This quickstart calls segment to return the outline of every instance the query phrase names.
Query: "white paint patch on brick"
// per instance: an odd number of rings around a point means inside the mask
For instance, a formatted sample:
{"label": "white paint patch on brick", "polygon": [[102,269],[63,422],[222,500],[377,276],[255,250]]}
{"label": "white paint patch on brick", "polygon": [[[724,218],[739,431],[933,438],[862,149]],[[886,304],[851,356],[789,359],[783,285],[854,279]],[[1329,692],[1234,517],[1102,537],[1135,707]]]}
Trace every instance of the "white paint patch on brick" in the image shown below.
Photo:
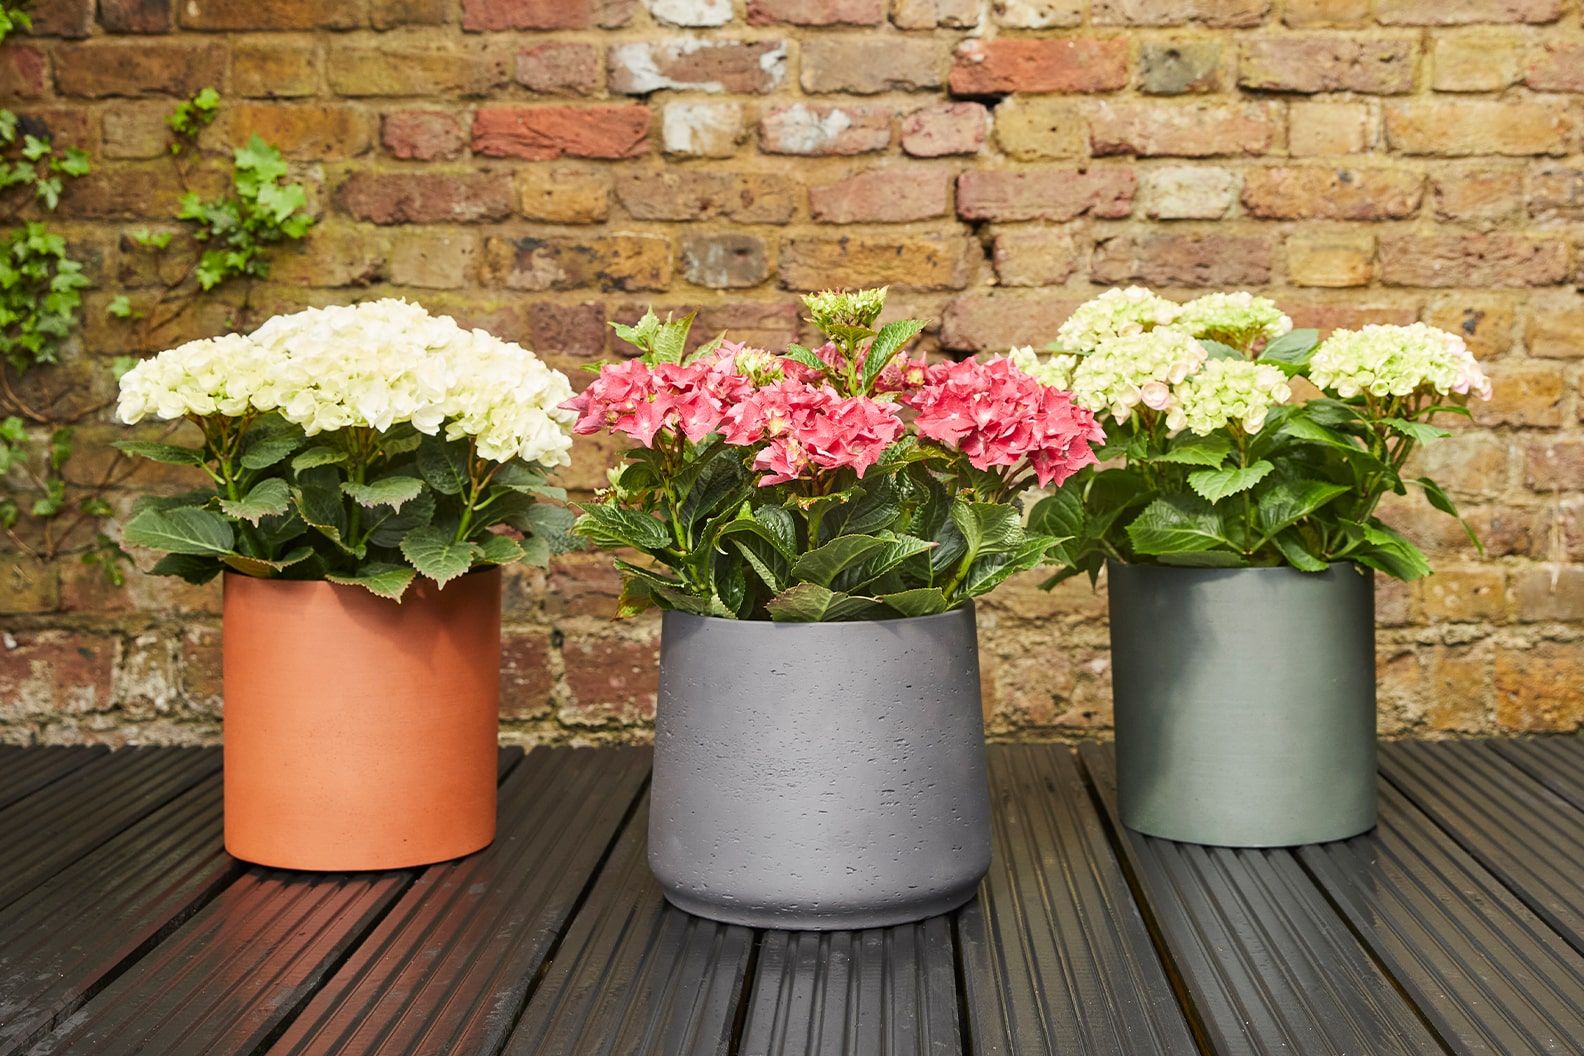
{"label": "white paint patch on brick", "polygon": [[663,111],[661,127],[663,148],[667,154],[688,156],[725,157],[734,153],[743,131],[744,117],[742,105],[734,103],[692,102],[669,103]]}
{"label": "white paint patch on brick", "polygon": [[[644,95],[660,90],[675,89],[720,93],[728,91],[728,86],[719,81],[681,79],[668,75],[662,67],[673,70],[691,57],[713,49],[741,47],[740,42],[728,40],[714,41],[690,37],[657,42],[638,42],[611,48],[612,88],[625,94]],[[763,90],[773,90],[781,86],[785,78],[788,58],[787,44],[782,43],[760,54],[758,64],[767,75],[767,83]]]}
{"label": "white paint patch on brick", "polygon": [[1226,215],[1237,197],[1241,181],[1237,173],[1228,169],[1197,166],[1169,166],[1146,170],[1140,174],[1140,195],[1148,216],[1154,219],[1219,219]]}
{"label": "white paint patch on brick", "polygon": [[646,0],[646,6],[656,20],[667,24],[692,27],[724,26],[734,18],[732,0]]}
{"label": "white paint patch on brick", "polygon": [[1082,0],[994,0],[993,9],[997,22],[1004,27],[1034,29],[1076,26],[1082,21]]}
{"label": "white paint patch on brick", "polygon": [[840,134],[852,125],[852,120],[846,112],[839,108],[832,108],[823,115],[802,104],[795,104],[777,115],[774,133],[777,144],[786,153],[812,154],[834,142]]}

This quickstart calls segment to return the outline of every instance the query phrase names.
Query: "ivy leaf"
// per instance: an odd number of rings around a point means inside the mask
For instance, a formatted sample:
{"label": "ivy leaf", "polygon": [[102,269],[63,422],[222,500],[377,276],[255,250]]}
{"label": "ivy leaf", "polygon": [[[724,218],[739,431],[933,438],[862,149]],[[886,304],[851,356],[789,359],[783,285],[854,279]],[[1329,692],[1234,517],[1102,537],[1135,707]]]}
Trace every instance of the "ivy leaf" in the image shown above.
{"label": "ivy leaf", "polygon": [[148,508],[131,519],[124,527],[123,536],[127,543],[176,554],[222,556],[233,551],[235,539],[231,524],[222,516],[212,511],[194,507],[178,507],[169,509]]}
{"label": "ivy leaf", "polygon": [[204,463],[204,454],[202,450],[158,442],[134,440],[122,440],[113,442],[112,446],[127,454],[149,459],[158,463],[198,466]]}
{"label": "ivy leaf", "polygon": [[862,371],[862,389],[868,391],[885,367],[906,343],[923,330],[926,324],[923,320],[901,320],[886,324],[871,342],[863,360]]}
{"label": "ivy leaf", "polygon": [[290,507],[291,496],[287,482],[280,478],[268,478],[255,485],[246,496],[238,500],[220,499],[219,504],[222,511],[231,516],[257,525],[263,517],[284,514]]}
{"label": "ivy leaf", "polygon": [[364,483],[349,481],[341,483],[341,491],[364,507],[387,506],[396,511],[420,494],[424,486],[424,482],[414,477],[402,476],[391,476]]}
{"label": "ivy leaf", "polygon": [[1157,498],[1129,524],[1126,530],[1137,552],[1144,555],[1164,555],[1197,552],[1233,546],[1219,515],[1213,508],[1190,496],[1180,496]]}
{"label": "ivy leaf", "polygon": [[1228,496],[1240,493],[1253,487],[1268,475],[1274,467],[1269,461],[1259,460],[1246,467],[1200,470],[1189,474],[1187,480],[1191,488],[1204,499],[1213,504]]}
{"label": "ivy leaf", "polygon": [[399,602],[417,574],[412,567],[392,563],[378,562],[369,562],[359,567],[354,574],[328,573],[325,578],[330,582],[342,585],[361,586],[378,596]]}
{"label": "ivy leaf", "polygon": [[481,547],[471,542],[454,540],[452,536],[433,524],[415,529],[402,539],[399,549],[419,573],[433,580],[442,587],[450,581],[466,573],[481,554]]}
{"label": "ivy leaf", "polygon": [[1201,437],[1190,434],[1174,441],[1169,449],[1151,460],[1155,462],[1201,466],[1212,468],[1220,467],[1232,450],[1231,441],[1224,435],[1217,433]]}
{"label": "ivy leaf", "polygon": [[848,596],[812,582],[803,582],[795,585],[773,598],[765,606],[775,622],[831,622],[865,618],[873,614],[880,607],[874,599]]}
{"label": "ivy leaf", "polygon": [[417,467],[424,481],[442,495],[458,495],[469,485],[468,456],[466,445],[461,441],[447,441],[438,436],[424,437],[417,451]]}
{"label": "ivy leaf", "polygon": [[651,551],[669,547],[673,542],[671,532],[665,525],[649,514],[611,505],[592,505],[585,508],[573,527],[574,533],[603,548],[631,547]]}

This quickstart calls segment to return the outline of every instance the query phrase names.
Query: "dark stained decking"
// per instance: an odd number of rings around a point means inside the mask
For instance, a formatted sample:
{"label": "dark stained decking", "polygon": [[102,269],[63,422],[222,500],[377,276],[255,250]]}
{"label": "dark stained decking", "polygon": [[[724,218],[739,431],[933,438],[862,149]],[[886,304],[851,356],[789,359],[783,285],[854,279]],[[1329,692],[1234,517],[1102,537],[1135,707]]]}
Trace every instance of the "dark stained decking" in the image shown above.
{"label": "dark stained decking", "polygon": [[1118,826],[1110,747],[1010,746],[991,748],[995,860],[976,900],[953,915],[890,929],[827,933],[758,932],[690,917],[665,905],[644,864],[648,753],[637,749],[503,751],[498,839],[490,849],[460,861],[387,874],[307,875],[243,866],[222,850],[218,751],[0,748],[0,1054],[402,1054],[832,1056],[1313,1054],[1584,1053],[1584,738],[1529,741],[1385,745],[1381,756],[1381,825],[1362,838],[1291,850],[1206,849],[1138,836]]}

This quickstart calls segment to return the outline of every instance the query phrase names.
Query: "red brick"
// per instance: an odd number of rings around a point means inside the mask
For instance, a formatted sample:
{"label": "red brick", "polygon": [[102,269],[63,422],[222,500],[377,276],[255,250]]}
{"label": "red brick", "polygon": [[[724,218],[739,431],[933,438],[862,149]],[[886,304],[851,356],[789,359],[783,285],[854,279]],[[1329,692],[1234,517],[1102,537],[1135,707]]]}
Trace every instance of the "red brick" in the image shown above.
{"label": "red brick", "polygon": [[781,250],[778,270],[783,288],[797,290],[890,285],[902,288],[927,289],[960,289],[968,282],[969,242],[959,236],[899,235],[892,237],[851,235],[838,237],[806,237],[787,239]]}
{"label": "red brick", "polygon": [[993,263],[1000,286],[1052,286],[1064,284],[1076,268],[1077,254],[1073,239],[1064,232],[1032,228],[1006,231],[996,234],[993,250]]}
{"label": "red brick", "polygon": [[671,282],[672,250],[668,237],[619,234],[584,239],[566,238],[490,238],[486,246],[487,265],[493,278],[507,288],[538,291],[592,288],[620,291],[665,290]]}
{"label": "red brick", "polygon": [[668,40],[626,43],[613,47],[609,53],[609,85],[612,92],[641,96],[667,89],[739,93],[766,93],[779,88],[785,79],[788,50],[785,41],[745,41],[724,39],[672,38]]}
{"label": "red brick", "polygon": [[189,29],[229,31],[238,30],[349,29],[360,25],[361,5],[347,3],[342,0],[182,0],[178,7],[182,27]]}
{"label": "red brick", "polygon": [[502,635],[501,650],[501,718],[506,721],[547,717],[551,710],[551,697],[555,682],[550,666],[551,651],[549,633],[544,631],[507,632]]}
{"label": "red brick", "polygon": [[56,72],[57,89],[64,95],[92,98],[149,95],[190,96],[204,87],[222,84],[226,60],[224,48],[215,44],[168,40],[95,40],[71,46],[68,60],[59,65]]}
{"label": "red brick", "polygon": [[948,213],[950,177],[945,171],[898,166],[872,169],[828,183],[811,186],[809,190],[810,214],[814,220],[827,223],[904,222],[944,216]]}
{"label": "red brick", "polygon": [[1563,240],[1505,233],[1477,234],[1393,235],[1381,239],[1379,251],[1380,278],[1385,285],[1429,287],[1516,287],[1554,285],[1567,280],[1568,248]]}
{"label": "red brick", "polygon": [[905,153],[918,157],[936,157],[977,153],[984,146],[990,113],[979,103],[960,102],[937,104],[925,107],[904,116],[901,121],[901,147]]}
{"label": "red brick", "polygon": [[1278,143],[1281,126],[1281,111],[1275,104],[1261,103],[1228,106],[1203,103],[1179,104],[1105,101],[1096,105],[1090,116],[1091,149],[1095,155],[1115,155],[1207,157],[1221,155],[1262,155],[1271,152]]}
{"label": "red brick", "polygon": [[1245,27],[1257,25],[1266,17],[1271,6],[1269,0],[1092,0],[1091,17],[1096,24],[1121,25],[1178,25],[1192,21],[1220,27]]}
{"label": "red brick", "polygon": [[76,39],[89,35],[94,17],[94,0],[33,0],[25,6],[31,21],[30,35],[37,37],[56,37]]}
{"label": "red brick", "polygon": [[585,29],[591,24],[591,9],[589,0],[462,0],[462,24],[465,31],[479,31],[562,29]]}
{"label": "red brick", "polygon": [[[534,350],[588,358],[595,358],[604,354],[608,329],[604,306],[598,303],[564,304],[538,301],[526,307],[528,331],[526,344]],[[610,610],[597,613],[606,616],[615,609],[613,604]]]}
{"label": "red brick", "polygon": [[1392,149],[1405,154],[1459,156],[1489,154],[1516,156],[1569,153],[1576,124],[1565,105],[1540,101],[1509,102],[1467,99],[1388,104],[1385,111],[1386,140]]}
{"label": "red brick", "polygon": [[1269,219],[1387,220],[1409,218],[1417,212],[1423,195],[1423,177],[1417,172],[1395,169],[1344,169],[1312,166],[1294,167],[1249,168],[1245,173],[1242,202],[1249,215]]}
{"label": "red brick", "polygon": [[892,114],[891,108],[879,106],[834,106],[797,103],[770,108],[760,121],[760,145],[764,152],[774,154],[819,155],[851,155],[885,150],[890,146]]}
{"label": "red brick", "polygon": [[806,92],[872,94],[894,91],[914,91],[939,88],[944,82],[949,53],[946,44],[935,40],[864,35],[838,37],[818,36],[804,41],[801,46],[801,85]]}
{"label": "red brick", "polygon": [[1371,94],[1400,94],[1412,91],[1418,55],[1418,43],[1409,37],[1349,36],[1306,34],[1251,40],[1243,44],[1239,69],[1239,84],[1246,88],[1307,93],[1350,91]]}
{"label": "red brick", "polygon": [[100,0],[98,7],[98,18],[100,23],[109,33],[162,33],[170,30],[173,24],[171,0]]}
{"label": "red brick", "polygon": [[1518,732],[1574,732],[1584,725],[1584,641],[1564,642],[1540,642],[1530,649],[1499,648],[1495,658],[1496,718],[1501,727]]}
{"label": "red brick", "polygon": [[57,715],[100,711],[110,706],[112,677],[117,650],[115,639],[107,636],[89,636],[67,631],[12,632],[14,643],[0,649],[0,699],[6,718],[47,718]]}
{"label": "red brick", "polygon": [[451,173],[437,172],[387,173],[360,171],[352,174],[336,191],[335,201],[342,210],[355,218],[381,224],[444,222],[487,222],[505,219],[513,213],[513,190],[510,176],[503,173]]}
{"label": "red brick", "polygon": [[1540,23],[1553,22],[1560,16],[1561,8],[1560,0],[1422,0],[1376,0],[1376,19],[1384,24],[1421,25],[1450,25],[1486,22],[1495,23]]}
{"label": "red brick", "polygon": [[628,214],[638,220],[691,221],[731,220],[743,223],[786,223],[797,209],[798,183],[791,177],[766,173],[737,173],[684,169],[673,169],[654,172],[621,171],[615,178],[616,197]]}
{"label": "red brick", "polygon": [[1129,45],[1125,38],[1007,39],[969,40],[958,46],[949,80],[950,91],[959,95],[1000,94],[1012,92],[1103,92],[1127,86]]}
{"label": "red brick", "polygon": [[601,51],[597,46],[582,42],[549,41],[526,48],[516,55],[516,81],[536,93],[558,95],[591,95],[597,93],[601,85],[602,67]]}
{"label": "red brick", "polygon": [[1269,283],[1271,275],[1272,245],[1263,236],[1147,234],[1110,237],[1098,241],[1091,259],[1091,280],[1113,285],[1135,282],[1155,286],[1220,287],[1260,286]]}
{"label": "red brick", "polygon": [[940,341],[943,348],[970,353],[987,352],[1003,352],[1010,346],[1042,342],[1042,335],[1054,335],[1059,326],[1085,298],[1084,294],[1065,291],[1041,291],[1037,293],[1014,292],[972,292],[953,298],[943,314]]}
{"label": "red brick", "polygon": [[748,0],[747,9],[748,22],[753,25],[780,23],[810,26],[845,25],[877,25],[885,20],[885,0]]}
{"label": "red brick", "polygon": [[9,99],[37,99],[45,96],[50,79],[48,55],[40,49],[20,44],[13,44],[0,51],[0,96]]}
{"label": "red brick", "polygon": [[578,636],[567,639],[563,647],[567,684],[573,700],[561,713],[562,721],[579,726],[623,725],[653,721],[658,687],[658,666],[657,649],[654,643]]}
{"label": "red brick", "polygon": [[368,151],[374,140],[373,116],[361,109],[337,104],[248,102],[235,102],[224,109],[220,120],[230,142],[243,143],[253,134],[259,134],[289,158],[318,160],[354,157]]}
{"label": "red brick", "polygon": [[1066,221],[1085,215],[1106,218],[1121,218],[1130,214],[1137,181],[1132,169],[1110,168],[1082,169],[1043,167],[1024,171],[971,171],[963,173],[957,180],[957,207],[959,216],[966,220],[1041,220]]}
{"label": "red brick", "polygon": [[496,106],[480,108],[474,117],[472,150],[479,155],[544,160],[565,156],[615,159],[639,156],[648,150],[649,108],[639,105],[613,104],[582,107],[544,106]]}
{"label": "red brick", "polygon": [[1570,41],[1548,41],[1529,56],[1524,72],[1524,82],[1530,88],[1542,91],[1584,92],[1584,42]]}
{"label": "red brick", "polygon": [[425,160],[451,159],[460,156],[469,139],[461,114],[438,110],[405,110],[384,114],[381,126],[381,141],[386,151],[395,157],[406,160]]}
{"label": "red brick", "polygon": [[783,301],[737,300],[702,306],[688,341],[691,350],[722,332],[730,333],[737,339],[756,347],[779,349],[798,339],[802,305],[796,299]]}

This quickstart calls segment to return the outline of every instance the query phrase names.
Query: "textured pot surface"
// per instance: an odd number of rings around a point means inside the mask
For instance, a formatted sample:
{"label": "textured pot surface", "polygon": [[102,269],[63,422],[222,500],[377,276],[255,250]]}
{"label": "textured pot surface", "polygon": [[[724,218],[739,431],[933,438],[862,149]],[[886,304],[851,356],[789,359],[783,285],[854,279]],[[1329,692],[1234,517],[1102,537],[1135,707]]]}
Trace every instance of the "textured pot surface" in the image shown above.
{"label": "textured pot surface", "polygon": [[450,859],[484,848],[494,837],[500,640],[500,572],[493,570],[465,575],[441,589],[420,578],[399,605],[356,588],[315,581],[291,582],[226,575],[223,630],[225,839],[228,852],[247,861],[284,868],[334,871],[396,868]]}
{"label": "textured pot surface", "polygon": [[828,624],[785,624],[724,620],[671,612],[664,613],[649,840],[649,862],[668,899],[687,912],[734,923],[799,930],[880,927],[946,912],[971,898],[990,861],[989,813],[974,613],[966,607],[937,617]]}
{"label": "textured pot surface", "polygon": [[1123,823],[1143,833],[1189,842],[1229,846],[1285,846],[1351,837],[1374,826],[1376,813],[1376,714],[1372,577],[1345,563],[1316,574],[1285,568],[1199,569],[1113,564],[1108,566],[1119,801]]}

